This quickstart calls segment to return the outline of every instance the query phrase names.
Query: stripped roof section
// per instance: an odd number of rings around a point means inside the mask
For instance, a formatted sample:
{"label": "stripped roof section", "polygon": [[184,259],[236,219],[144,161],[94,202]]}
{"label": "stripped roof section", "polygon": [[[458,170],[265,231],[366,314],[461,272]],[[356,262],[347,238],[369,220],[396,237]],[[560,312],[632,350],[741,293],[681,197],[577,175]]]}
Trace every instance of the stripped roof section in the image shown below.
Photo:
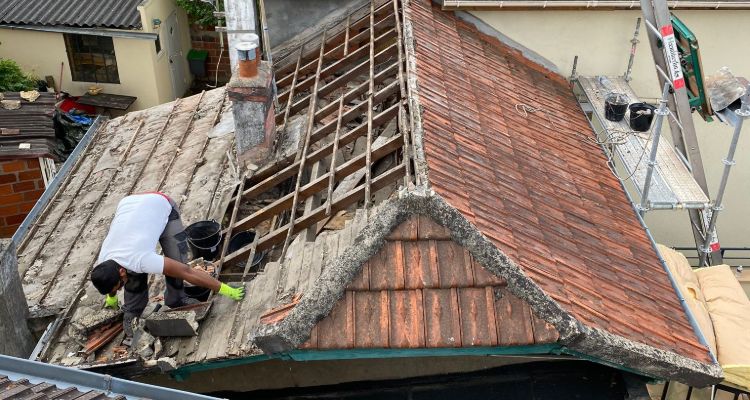
{"label": "stripped roof section", "polygon": [[397,227],[387,238],[381,250],[362,266],[361,270],[349,284],[345,293],[328,316],[315,326],[308,341],[299,348],[322,350],[358,348],[434,348],[516,346],[554,343],[560,337],[555,328],[532,313],[529,305],[508,291],[506,281],[488,271],[475,260],[466,249],[453,241],[448,230],[432,221],[430,217],[414,215]]}
{"label": "stripped roof section", "polygon": [[102,27],[107,28],[132,29],[141,29],[141,23],[140,12],[136,9],[142,0],[0,0],[0,24],[63,26],[90,28]]}
{"label": "stripped roof section", "polygon": [[44,382],[36,384],[32,383],[27,379],[10,380],[6,375],[0,375],[0,398],[5,399],[16,399],[21,400],[32,399],[37,400],[56,399],[63,398],[73,400],[77,399],[96,400],[111,399],[124,400],[127,398],[122,395],[113,395],[111,396],[99,391],[88,391],[82,392],[75,387],[59,388],[56,385]]}
{"label": "stripped roof section", "polygon": [[[610,173],[601,150],[593,141],[593,132],[563,78],[524,58],[520,53],[426,0],[413,0],[411,4],[411,17],[416,44],[417,71],[424,124],[424,146],[432,188],[454,206],[553,299],[585,325],[705,363],[711,363],[708,351],[698,340],[655,251],[616,178]],[[539,113],[523,113],[516,106],[522,104],[540,109]]]}

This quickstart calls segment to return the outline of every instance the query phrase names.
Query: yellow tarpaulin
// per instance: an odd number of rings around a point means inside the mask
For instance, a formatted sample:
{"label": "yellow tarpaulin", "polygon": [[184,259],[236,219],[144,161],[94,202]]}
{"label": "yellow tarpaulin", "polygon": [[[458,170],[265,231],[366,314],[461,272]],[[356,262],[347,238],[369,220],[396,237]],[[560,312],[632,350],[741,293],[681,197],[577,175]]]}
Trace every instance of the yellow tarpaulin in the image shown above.
{"label": "yellow tarpaulin", "polygon": [[717,357],[724,371],[726,381],[750,390],[750,301],[729,266],[721,265],[696,270],[695,273],[706,301],[713,325],[717,344]]}

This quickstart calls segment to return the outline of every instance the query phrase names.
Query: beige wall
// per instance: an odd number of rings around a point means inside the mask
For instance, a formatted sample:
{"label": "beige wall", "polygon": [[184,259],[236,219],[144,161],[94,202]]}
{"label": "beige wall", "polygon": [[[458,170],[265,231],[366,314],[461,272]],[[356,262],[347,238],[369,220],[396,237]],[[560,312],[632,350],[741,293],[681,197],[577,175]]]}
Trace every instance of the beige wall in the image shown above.
{"label": "beige wall", "polygon": [[[153,19],[160,19],[164,24],[173,12],[177,14],[177,18],[182,52],[180,61],[183,69],[183,77],[182,86],[177,89],[177,97],[181,97],[190,86],[192,79],[186,61],[182,63],[191,47],[188,17],[184,10],[176,5],[175,0],[145,0],[138,8],[140,12],[144,32],[161,34],[161,26],[153,26]],[[160,39],[162,40],[162,51],[157,55],[154,50],[151,55],[157,79],[156,83],[161,103],[174,100],[169,61],[166,53],[166,31]]]}
{"label": "beige wall", "polygon": [[[473,13],[502,33],[553,62],[564,76],[570,75],[574,56],[579,55],[578,73],[582,75],[621,75],[625,72],[635,23],[641,11],[485,11]],[[750,11],[707,11],[679,10],[674,13],[686,23],[700,41],[703,66],[708,75],[723,66],[729,66],[736,75],[750,77],[750,40]],[[750,246],[750,132],[750,126],[746,126],[736,154],[737,166],[732,170],[725,198],[725,208],[718,220],[720,239],[723,246]],[[694,118],[710,191],[710,197],[715,197],[723,168],[722,159],[726,156],[733,128],[718,122],[706,123],[695,113]],[[655,211],[648,214],[646,220],[658,242],[674,246],[689,246],[694,244],[687,214],[683,211]],[[652,98],[661,96],[648,42],[643,24],[634,65],[632,87],[641,97]]]}
{"label": "beige wall", "polygon": [[[99,84],[104,92],[139,97],[128,111],[143,109],[174,100],[168,61],[164,50],[157,55],[154,40],[136,39],[114,37],[113,42],[119,71],[120,84]],[[45,32],[25,30],[0,29],[0,58],[8,58],[17,61],[25,71],[41,77],[52,75],[56,83],[60,83],[60,65],[64,62],[62,84],[63,90],[74,95],[82,95],[93,83],[72,81],[68,58],[62,33]],[[173,0],[149,0],[139,7],[145,32],[158,34],[158,29],[154,30],[151,22],[155,17],[165,21],[172,12],[177,12],[184,57],[190,47],[189,27],[185,12],[176,5]],[[183,86],[180,91],[179,97],[189,88],[191,77],[184,63],[185,70]]]}

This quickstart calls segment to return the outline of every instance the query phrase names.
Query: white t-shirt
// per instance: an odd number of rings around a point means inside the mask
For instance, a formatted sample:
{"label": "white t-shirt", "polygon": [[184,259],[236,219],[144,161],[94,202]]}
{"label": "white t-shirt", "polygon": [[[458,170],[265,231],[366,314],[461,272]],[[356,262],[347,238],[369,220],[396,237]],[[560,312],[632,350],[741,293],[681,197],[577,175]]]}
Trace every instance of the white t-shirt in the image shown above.
{"label": "white t-shirt", "polygon": [[163,273],[164,263],[163,256],[156,253],[156,246],[163,231],[166,226],[172,207],[167,199],[159,194],[140,194],[126,197],[119,202],[107,236],[102,245],[97,264],[109,260],[113,260],[123,267],[135,273],[152,273],[159,274]]}

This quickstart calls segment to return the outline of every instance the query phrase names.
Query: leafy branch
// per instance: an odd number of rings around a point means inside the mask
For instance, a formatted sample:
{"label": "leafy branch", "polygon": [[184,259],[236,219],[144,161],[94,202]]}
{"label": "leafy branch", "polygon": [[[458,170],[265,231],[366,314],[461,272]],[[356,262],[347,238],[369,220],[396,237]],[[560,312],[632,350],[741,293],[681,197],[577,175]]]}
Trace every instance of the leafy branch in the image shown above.
{"label": "leafy branch", "polygon": [[213,16],[214,9],[212,5],[206,2],[199,0],[176,0],[177,4],[186,11],[191,23],[207,26],[214,26],[218,24],[217,18]]}

